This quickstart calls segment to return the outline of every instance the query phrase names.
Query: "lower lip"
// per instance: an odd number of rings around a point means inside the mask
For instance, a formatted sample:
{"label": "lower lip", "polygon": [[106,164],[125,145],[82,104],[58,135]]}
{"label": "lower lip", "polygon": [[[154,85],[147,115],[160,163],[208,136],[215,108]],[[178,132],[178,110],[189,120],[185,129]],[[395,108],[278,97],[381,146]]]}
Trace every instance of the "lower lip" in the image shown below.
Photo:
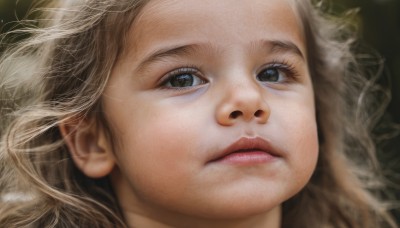
{"label": "lower lip", "polygon": [[276,159],[276,157],[270,154],[263,151],[248,151],[246,152],[232,153],[217,160],[214,162],[219,162],[223,163],[239,165],[250,165],[263,164],[269,162],[270,162]]}

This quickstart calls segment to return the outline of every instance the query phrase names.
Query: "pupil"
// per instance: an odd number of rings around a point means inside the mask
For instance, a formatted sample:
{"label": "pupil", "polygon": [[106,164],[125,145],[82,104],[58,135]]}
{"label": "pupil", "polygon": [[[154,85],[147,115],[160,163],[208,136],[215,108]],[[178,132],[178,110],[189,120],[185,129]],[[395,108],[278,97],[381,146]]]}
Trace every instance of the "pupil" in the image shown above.
{"label": "pupil", "polygon": [[172,78],[170,82],[173,87],[185,87],[192,86],[193,84],[193,77],[191,75],[187,74],[181,74],[183,75],[178,75]]}
{"label": "pupil", "polygon": [[279,79],[279,72],[278,70],[274,68],[269,68],[271,69],[267,69],[261,73],[262,74],[258,77],[260,81],[264,81],[277,82]]}

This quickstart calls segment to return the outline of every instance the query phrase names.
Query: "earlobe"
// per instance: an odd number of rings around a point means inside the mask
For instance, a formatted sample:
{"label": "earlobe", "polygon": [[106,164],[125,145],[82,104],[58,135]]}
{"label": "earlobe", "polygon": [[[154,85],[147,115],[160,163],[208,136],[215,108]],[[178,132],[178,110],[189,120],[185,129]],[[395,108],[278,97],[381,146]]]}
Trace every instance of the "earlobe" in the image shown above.
{"label": "earlobe", "polygon": [[59,128],[68,148],[72,158],[77,167],[87,176],[93,178],[99,178],[107,176],[112,170],[115,164],[115,160],[110,142],[108,142],[104,129],[100,126],[96,126],[93,120],[88,120],[73,121],[68,121],[68,122],[59,124]]}

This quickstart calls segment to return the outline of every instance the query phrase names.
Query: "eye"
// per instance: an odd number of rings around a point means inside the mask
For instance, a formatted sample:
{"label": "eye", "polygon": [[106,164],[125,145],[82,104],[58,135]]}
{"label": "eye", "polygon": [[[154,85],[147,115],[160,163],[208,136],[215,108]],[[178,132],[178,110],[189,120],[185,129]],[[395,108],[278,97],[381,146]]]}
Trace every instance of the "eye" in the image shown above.
{"label": "eye", "polygon": [[258,73],[256,77],[260,82],[278,83],[282,83],[289,82],[290,79],[294,79],[297,75],[295,69],[294,71],[294,67],[288,64],[274,63],[275,64],[271,64]]}
{"label": "eye", "polygon": [[195,69],[189,68],[182,68],[174,71],[168,74],[167,75],[165,80],[163,80],[162,87],[167,88],[184,88],[197,86],[205,83],[207,82],[195,74],[199,72]]}
{"label": "eye", "polygon": [[182,75],[177,75],[170,78],[169,79],[167,82],[165,86],[172,87],[188,87],[196,85],[195,83],[197,83],[198,84],[196,79],[199,79],[194,76],[190,74],[180,74]]}
{"label": "eye", "polygon": [[262,71],[257,75],[257,79],[262,82],[279,82],[279,81],[281,78],[282,77],[280,71],[276,68],[267,68]]}

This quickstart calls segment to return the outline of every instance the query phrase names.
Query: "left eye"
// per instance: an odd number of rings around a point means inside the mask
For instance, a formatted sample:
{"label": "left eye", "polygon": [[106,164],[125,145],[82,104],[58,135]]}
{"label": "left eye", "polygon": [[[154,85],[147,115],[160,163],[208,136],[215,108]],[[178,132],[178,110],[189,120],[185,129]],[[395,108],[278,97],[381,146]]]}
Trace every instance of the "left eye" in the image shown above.
{"label": "left eye", "polygon": [[280,82],[283,80],[285,80],[285,75],[280,68],[279,70],[278,67],[269,67],[260,72],[257,76],[257,79],[262,82],[274,82],[272,83]]}

